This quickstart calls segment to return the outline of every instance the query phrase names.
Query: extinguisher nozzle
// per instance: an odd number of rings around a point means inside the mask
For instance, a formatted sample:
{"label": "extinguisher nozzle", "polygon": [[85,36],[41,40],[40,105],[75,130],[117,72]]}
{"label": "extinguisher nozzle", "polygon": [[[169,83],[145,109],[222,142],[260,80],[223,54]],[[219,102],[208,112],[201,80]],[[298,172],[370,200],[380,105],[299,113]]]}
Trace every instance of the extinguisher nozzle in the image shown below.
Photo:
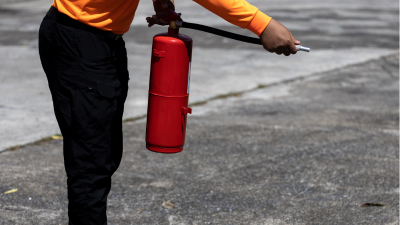
{"label": "extinguisher nozzle", "polygon": [[309,47],[305,47],[300,45],[295,45],[297,50],[300,51],[310,52],[310,48]]}

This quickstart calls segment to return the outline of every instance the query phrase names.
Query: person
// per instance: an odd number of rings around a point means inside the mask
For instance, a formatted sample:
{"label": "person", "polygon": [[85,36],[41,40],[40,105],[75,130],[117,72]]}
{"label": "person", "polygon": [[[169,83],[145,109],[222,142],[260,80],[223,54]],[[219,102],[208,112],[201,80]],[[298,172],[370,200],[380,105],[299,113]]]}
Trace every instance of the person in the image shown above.
{"label": "person", "polygon": [[[127,67],[127,55],[122,35],[128,31],[138,5],[139,0],[128,1],[124,0],[103,1],[87,0],[55,0],[41,23],[39,31],[39,51],[41,62],[47,78],[52,98],[55,115],[64,139],[63,144],[64,164],[67,176],[68,206],[69,225],[83,224],[88,225],[94,224],[99,225],[107,224],[106,209],[107,199],[111,186],[111,177],[118,167],[122,157],[122,117],[128,89],[129,73]],[[259,36],[265,49],[278,55],[283,54],[287,56],[297,52],[295,44],[300,44],[285,27],[244,0],[194,0],[199,4],[237,26],[248,29]],[[154,4],[155,15],[147,18],[149,28],[155,24],[166,25],[167,22],[159,18],[165,13],[163,9],[168,8],[174,9],[174,2],[170,0],[152,0],[160,2],[161,6]]]}

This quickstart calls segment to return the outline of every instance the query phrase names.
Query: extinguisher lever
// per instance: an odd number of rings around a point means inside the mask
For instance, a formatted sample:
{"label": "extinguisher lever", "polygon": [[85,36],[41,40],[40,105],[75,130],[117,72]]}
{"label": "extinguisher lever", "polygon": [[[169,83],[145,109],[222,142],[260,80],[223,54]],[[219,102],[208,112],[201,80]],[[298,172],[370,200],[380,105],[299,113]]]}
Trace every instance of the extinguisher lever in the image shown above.
{"label": "extinguisher lever", "polygon": [[153,49],[153,54],[155,57],[164,58],[165,56],[165,51],[159,51],[155,49]]}
{"label": "extinguisher lever", "polygon": [[187,114],[189,113],[192,114],[192,109],[188,107],[182,107],[181,112],[181,113],[186,115]]}
{"label": "extinguisher lever", "polygon": [[[164,11],[165,11],[167,15],[165,16],[160,16],[158,17],[166,21],[175,21],[180,20],[180,14],[176,13],[174,10],[167,8],[169,9],[164,9]],[[161,7],[161,3],[156,1],[157,2],[153,2],[153,4],[158,5],[160,7]]]}

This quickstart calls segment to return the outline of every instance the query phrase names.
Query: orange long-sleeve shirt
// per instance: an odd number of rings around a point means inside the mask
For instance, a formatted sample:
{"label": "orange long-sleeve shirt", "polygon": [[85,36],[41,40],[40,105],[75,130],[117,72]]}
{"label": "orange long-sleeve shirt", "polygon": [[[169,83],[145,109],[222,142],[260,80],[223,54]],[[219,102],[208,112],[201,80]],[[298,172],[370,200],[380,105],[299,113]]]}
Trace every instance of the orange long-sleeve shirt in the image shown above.
{"label": "orange long-sleeve shirt", "polygon": [[[90,0],[53,0],[53,6],[57,8],[60,12],[65,14],[74,19],[96,28],[113,32],[117,34],[122,34],[128,31],[135,14],[135,12],[139,3],[139,0],[112,0],[108,1]],[[221,17],[229,22],[242,28],[246,28],[259,36],[271,20],[271,17],[266,15],[244,0],[193,0],[196,2],[217,15]]]}

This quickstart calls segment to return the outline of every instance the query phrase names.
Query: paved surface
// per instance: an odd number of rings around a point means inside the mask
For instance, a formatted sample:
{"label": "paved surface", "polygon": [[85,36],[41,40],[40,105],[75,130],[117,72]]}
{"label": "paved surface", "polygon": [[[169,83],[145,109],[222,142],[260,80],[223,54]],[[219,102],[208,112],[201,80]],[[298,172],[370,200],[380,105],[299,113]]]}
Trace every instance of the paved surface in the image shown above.
{"label": "paved surface", "polygon": [[[190,102],[193,103],[206,100],[219,95],[252,89],[261,84],[266,85],[333,69],[374,59],[398,51],[399,47],[399,4],[395,0],[375,1],[355,0],[350,3],[346,1],[320,1],[310,0],[299,3],[292,0],[274,1],[251,0],[252,3],[288,27],[303,45],[311,47],[312,53],[301,53],[287,58],[270,54],[257,46],[238,42],[195,31],[181,29],[181,32],[190,35],[194,40]],[[12,146],[29,143],[59,132],[51,106],[51,100],[46,80],[39,61],[37,47],[37,30],[42,19],[52,0],[32,0],[28,2],[20,0],[5,0],[0,2],[0,97],[0,116],[0,151]],[[146,27],[144,18],[152,12],[151,1],[143,0],[140,4],[132,28],[125,36],[128,50],[131,81],[126,107],[125,119],[145,115],[147,106],[147,96],[151,46],[152,37],[157,33],[166,31],[166,27],[150,28]],[[248,35],[252,35],[249,31],[234,27],[191,1],[179,2],[177,9],[186,21],[196,22]]]}
{"label": "paved surface", "polygon": [[[125,136],[123,160],[119,169],[113,177],[113,186],[109,197],[108,214],[110,224],[307,224],[398,224],[399,208],[399,135],[398,129],[399,101],[399,57],[397,55],[316,75],[307,79],[275,85],[246,93],[240,96],[217,100],[194,108],[199,116],[189,116],[185,149],[182,153],[171,155],[158,154],[146,150],[144,140],[145,120],[124,123]],[[66,210],[67,204],[64,172],[62,162],[62,140],[56,140],[40,145],[33,145],[14,151],[3,152],[0,156],[0,194],[12,188],[18,188],[18,192],[0,195],[0,224],[66,224]],[[172,199],[176,205],[172,210],[161,207],[162,202]],[[380,207],[359,207],[365,203],[378,203],[386,206]]]}
{"label": "paved surface", "polygon": [[[189,116],[187,136],[184,152],[174,155],[155,154],[146,150],[144,144],[145,120],[125,123],[125,151],[122,165],[113,178],[113,186],[109,199],[109,224],[390,224],[399,224],[399,82],[399,2],[390,0],[318,1],[269,0],[267,5],[263,0],[249,0],[253,4],[285,25],[304,45],[312,48],[311,52],[288,57],[272,55],[256,46],[237,42],[190,30],[180,31],[194,38],[190,103],[209,101],[193,108],[193,115]],[[53,115],[47,83],[38,59],[37,46],[37,29],[44,14],[51,4],[51,0],[1,0],[0,5],[0,96],[0,159],[0,224],[66,224],[66,180],[61,157],[62,139],[29,146],[13,151],[4,151],[7,147],[29,143],[59,132]],[[166,28],[146,28],[144,18],[152,11],[150,1],[142,0],[131,29],[124,37],[127,43],[131,79],[125,119],[144,115],[147,107],[148,70],[152,36]],[[196,22],[247,35],[253,35],[245,30],[233,27],[190,1],[179,2],[177,10],[183,13],[185,21]],[[177,204],[172,210],[161,208],[161,203],[171,199]],[[219,95],[243,92],[235,97],[210,100]],[[359,207],[365,203],[381,203],[384,207]],[[17,187],[17,192],[10,194],[2,193]]]}

